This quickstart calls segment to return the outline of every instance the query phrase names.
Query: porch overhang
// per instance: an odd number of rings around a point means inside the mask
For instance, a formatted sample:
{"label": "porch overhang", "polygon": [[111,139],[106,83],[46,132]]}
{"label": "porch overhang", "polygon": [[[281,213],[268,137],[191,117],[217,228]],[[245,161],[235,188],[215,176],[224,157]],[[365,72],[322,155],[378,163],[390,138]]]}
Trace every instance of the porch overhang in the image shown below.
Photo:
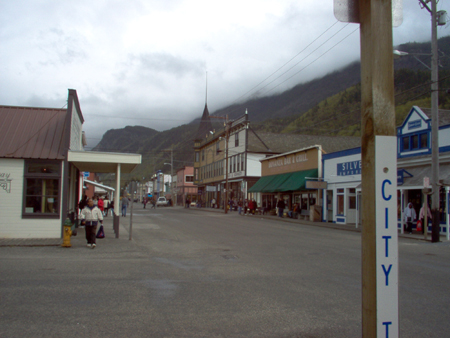
{"label": "porch overhang", "polygon": [[84,151],[68,151],[68,161],[81,171],[100,173],[116,173],[118,164],[122,165],[120,171],[123,173],[131,173],[142,161],[142,155],[138,154],[119,153]]}

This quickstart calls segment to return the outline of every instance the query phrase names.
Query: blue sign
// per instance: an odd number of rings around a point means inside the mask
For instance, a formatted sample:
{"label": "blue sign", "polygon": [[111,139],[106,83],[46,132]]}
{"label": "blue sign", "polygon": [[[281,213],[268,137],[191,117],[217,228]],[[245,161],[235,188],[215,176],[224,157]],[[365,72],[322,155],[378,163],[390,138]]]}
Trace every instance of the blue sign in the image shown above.
{"label": "blue sign", "polygon": [[90,172],[83,172],[83,176],[84,178],[88,178],[90,174]]}
{"label": "blue sign", "polygon": [[337,176],[359,175],[361,174],[361,160],[355,160],[357,161],[352,161],[348,162],[340,163],[337,164]]}
{"label": "blue sign", "polygon": [[404,178],[407,177],[413,177],[413,175],[408,172],[404,169],[397,169],[397,185],[399,186],[404,184]]}
{"label": "blue sign", "polygon": [[420,128],[421,126],[422,120],[418,119],[420,120],[416,120],[414,121],[408,122],[408,128],[409,130],[414,129]]}

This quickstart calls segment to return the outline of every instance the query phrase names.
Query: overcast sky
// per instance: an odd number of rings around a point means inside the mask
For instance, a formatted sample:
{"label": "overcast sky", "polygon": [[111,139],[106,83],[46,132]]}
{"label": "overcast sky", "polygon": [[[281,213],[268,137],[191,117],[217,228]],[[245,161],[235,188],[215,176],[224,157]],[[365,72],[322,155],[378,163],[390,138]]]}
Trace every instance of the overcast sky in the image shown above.
{"label": "overcast sky", "polygon": [[[202,114],[205,102],[206,72],[208,80],[208,107],[211,113],[234,102],[247,99],[253,95],[271,95],[339,68],[359,58],[359,25],[338,22],[333,13],[333,0],[229,0],[224,2],[200,0],[159,0],[95,1],[0,0],[0,104],[62,108],[66,104],[68,89],[76,89],[85,121],[83,128],[87,134],[89,146],[95,145],[107,129],[138,125],[163,130],[187,123]],[[421,9],[417,0],[403,0],[403,24],[393,30],[394,44],[429,41],[431,36],[430,15],[426,9]],[[438,37],[450,35],[450,28],[448,24],[438,28]],[[438,9],[450,10],[450,0],[439,0]]]}

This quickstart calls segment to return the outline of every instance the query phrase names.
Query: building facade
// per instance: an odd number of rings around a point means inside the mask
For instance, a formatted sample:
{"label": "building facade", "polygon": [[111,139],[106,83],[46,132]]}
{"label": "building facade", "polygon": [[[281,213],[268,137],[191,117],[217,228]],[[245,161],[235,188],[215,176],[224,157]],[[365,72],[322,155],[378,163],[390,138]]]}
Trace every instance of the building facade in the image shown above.
{"label": "building facade", "polygon": [[83,171],[96,172],[115,172],[119,169],[116,185],[120,187],[120,168],[125,172],[131,172],[141,161],[141,156],[134,154],[116,154],[84,151],[85,141],[82,126],[84,121],[76,91],[69,89],[67,109],[4,106],[0,106],[0,118],[2,122],[0,129],[0,188],[0,238],[61,238],[63,229],[63,224],[68,216],[74,223],[78,215],[77,210],[83,191]]}
{"label": "building facade", "polygon": [[192,202],[197,202],[197,190],[198,192],[197,186],[194,185],[194,166],[186,166],[177,170],[176,181],[177,205],[184,206],[187,199]]}
{"label": "building facade", "polygon": [[248,190],[261,177],[261,169],[260,160],[273,153],[249,126],[250,122],[247,113],[233,121],[225,122],[225,127],[218,131],[212,130],[206,134],[204,138],[200,137],[194,141],[194,184],[198,186],[198,199],[201,206],[212,207],[211,201],[215,201],[215,207],[223,208],[226,198],[235,202],[246,199]]}
{"label": "building facade", "polygon": [[[427,114],[427,110],[414,105],[402,124],[397,129],[397,183],[398,227],[403,231],[402,223],[403,217],[403,211],[408,203],[412,203],[418,216],[425,199],[422,191],[424,187],[424,178],[431,178],[431,119]],[[361,202],[361,148],[356,148],[323,155],[323,178],[328,184],[328,188],[324,191],[323,216],[323,221],[345,224],[351,223],[356,225],[361,224],[360,210]],[[441,186],[440,190],[441,232],[448,235],[449,215],[450,158],[450,111],[440,110],[439,133],[439,182]],[[429,205],[431,205],[430,198],[428,198]]]}
{"label": "building facade", "polygon": [[304,215],[309,215],[312,207],[320,202],[321,198],[321,191],[316,189],[307,189],[307,180],[316,181],[322,175],[322,147],[317,145],[280,154],[268,157],[261,160],[262,176],[254,186],[248,191],[257,194],[254,199],[263,207],[267,210],[274,210],[279,199],[283,199],[287,209],[293,210],[293,206],[297,202]]}

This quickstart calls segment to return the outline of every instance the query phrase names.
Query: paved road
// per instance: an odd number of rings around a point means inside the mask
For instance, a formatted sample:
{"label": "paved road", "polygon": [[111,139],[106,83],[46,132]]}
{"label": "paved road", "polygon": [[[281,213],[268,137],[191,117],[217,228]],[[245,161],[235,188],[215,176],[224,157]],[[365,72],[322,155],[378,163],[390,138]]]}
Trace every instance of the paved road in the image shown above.
{"label": "paved road", "polygon": [[[0,247],[0,337],[85,337],[357,337],[361,336],[361,248],[360,233],[285,222],[253,216],[240,217],[235,214],[223,214],[183,208],[135,209],[133,217],[133,240],[129,242],[127,233],[129,217],[122,219],[121,238],[115,240],[109,223],[106,228],[107,239],[99,240],[96,250],[86,249],[82,233],[72,239],[73,248],[47,247]],[[400,324],[402,337],[446,337],[450,331],[449,317],[450,247],[448,241],[436,244],[403,238],[399,240],[400,253]]]}

